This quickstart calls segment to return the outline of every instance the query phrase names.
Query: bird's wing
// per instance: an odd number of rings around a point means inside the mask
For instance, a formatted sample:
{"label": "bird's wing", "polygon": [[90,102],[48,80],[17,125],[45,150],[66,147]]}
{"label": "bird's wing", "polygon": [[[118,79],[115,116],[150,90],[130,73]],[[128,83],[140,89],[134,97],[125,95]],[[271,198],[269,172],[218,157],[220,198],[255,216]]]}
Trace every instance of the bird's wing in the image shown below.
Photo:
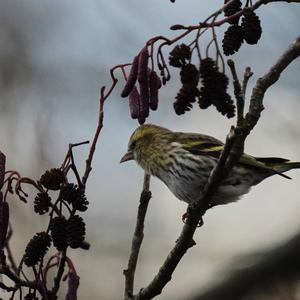
{"label": "bird's wing", "polygon": [[174,141],[180,143],[184,149],[195,155],[209,155],[213,157],[219,157],[224,145],[222,142],[210,136],[200,134],[188,133],[176,133],[174,136]]}
{"label": "bird's wing", "polygon": [[[218,159],[225,145],[220,141],[216,139],[208,136],[192,134],[189,136],[185,136],[180,142],[183,148],[184,149],[195,155],[201,155],[210,156]],[[250,167],[255,168],[262,171],[268,171],[272,173],[280,175],[286,178],[290,179],[291,178],[277,171],[270,166],[265,163],[268,161],[260,158],[256,159],[256,158],[250,155],[244,153],[240,158],[238,163]]]}

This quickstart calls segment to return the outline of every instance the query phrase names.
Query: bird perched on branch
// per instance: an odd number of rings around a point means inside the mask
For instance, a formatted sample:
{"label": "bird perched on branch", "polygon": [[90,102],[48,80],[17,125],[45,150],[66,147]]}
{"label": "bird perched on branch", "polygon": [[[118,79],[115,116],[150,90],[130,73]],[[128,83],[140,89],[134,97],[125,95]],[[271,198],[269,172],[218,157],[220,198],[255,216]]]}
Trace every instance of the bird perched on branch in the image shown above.
{"label": "bird perched on branch", "polygon": [[[196,201],[200,198],[212,170],[216,165],[224,146],[222,142],[212,137],[206,135],[194,133],[174,132],[159,126],[148,124],[139,127],[134,131],[129,140],[128,151],[120,161],[123,162],[131,160],[135,160],[145,171],[152,175],[157,177],[164,182],[177,198],[190,204]],[[244,194],[248,193],[251,187],[259,183],[266,178],[275,175],[279,175],[289,179],[291,178],[282,173],[292,169],[300,168],[300,162],[292,162],[286,159],[274,157],[261,158],[243,154],[237,163],[222,182],[212,199],[211,206],[233,202],[237,200]]]}

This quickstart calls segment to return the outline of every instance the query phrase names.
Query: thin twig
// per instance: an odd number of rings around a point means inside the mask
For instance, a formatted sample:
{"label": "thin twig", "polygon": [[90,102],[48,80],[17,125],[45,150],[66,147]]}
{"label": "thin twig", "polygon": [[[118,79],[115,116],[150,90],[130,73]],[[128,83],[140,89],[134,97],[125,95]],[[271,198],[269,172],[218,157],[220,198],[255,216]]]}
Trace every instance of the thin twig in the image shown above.
{"label": "thin twig", "polygon": [[66,250],[64,250],[61,252],[61,256],[59,265],[56,277],[54,279],[54,285],[52,290],[52,294],[56,295],[57,291],[59,290],[61,279],[63,275],[66,261]]}
{"label": "thin twig", "polygon": [[143,188],[142,192],[140,196],[140,202],[138,210],[137,219],[136,225],[132,241],[130,254],[127,269],[123,271],[125,278],[125,283],[124,300],[132,299],[134,286],[134,280],[136,267],[140,250],[144,235],[144,226],[145,218],[150,198],[151,198],[151,192],[149,191],[150,181],[150,175],[145,172],[144,179]]}
{"label": "thin twig", "polygon": [[253,74],[253,72],[252,72],[250,67],[246,67],[244,74],[244,76],[242,84],[242,94],[244,99],[246,99],[246,93],[248,82],[251,77]]}
{"label": "thin twig", "polygon": [[36,280],[32,281],[25,281],[23,280],[15,274],[6,266],[0,266],[0,273],[6,276],[15,283],[18,287],[21,286],[32,288],[32,289],[37,288],[41,294],[42,296],[43,294],[43,289],[41,285],[39,283],[38,286]]}
{"label": "thin twig", "polygon": [[16,273],[18,272],[18,269],[15,261],[11,250],[10,247],[10,240],[12,236],[13,232],[11,224],[9,223],[8,231],[7,234],[4,247],[6,250],[8,261],[10,262],[12,270]]}
{"label": "thin twig", "polygon": [[79,187],[80,187],[81,189],[82,185],[81,179],[76,166],[74,159],[73,151],[73,147],[75,147],[75,146],[89,143],[89,141],[86,141],[86,142],[78,144],[69,144],[69,148],[68,155],[70,158],[71,166],[70,166],[74,173]]}
{"label": "thin twig", "polygon": [[244,119],[244,109],[245,99],[242,90],[241,85],[236,72],[234,61],[230,59],[228,59],[227,63],[231,71],[233,79],[234,93],[236,99],[237,115],[237,124],[238,126],[242,126]]}
{"label": "thin twig", "polygon": [[123,70],[124,67],[129,65],[131,64],[127,63],[125,64],[121,64],[117,65],[110,69],[110,74],[112,82],[107,92],[105,92],[106,88],[105,86],[100,87],[99,106],[98,120],[96,130],[93,139],[86,162],[86,167],[84,173],[81,180],[83,188],[84,188],[88,179],[90,173],[92,169],[92,162],[94,154],[96,149],[96,145],[101,131],[103,127],[104,111],[104,105],[105,101],[110,95],[114,89],[118,81],[114,74],[115,70],[119,69]]}
{"label": "thin twig", "polygon": [[[100,97],[99,101],[100,103],[98,119],[98,123],[94,137],[90,149],[88,157],[86,161],[86,169],[81,181],[83,186],[86,184],[89,174],[92,169],[91,165],[96,146],[101,130],[103,126],[104,109],[105,95],[104,96],[105,87],[102,87],[100,93]],[[117,81],[116,78],[112,86],[114,87]]]}

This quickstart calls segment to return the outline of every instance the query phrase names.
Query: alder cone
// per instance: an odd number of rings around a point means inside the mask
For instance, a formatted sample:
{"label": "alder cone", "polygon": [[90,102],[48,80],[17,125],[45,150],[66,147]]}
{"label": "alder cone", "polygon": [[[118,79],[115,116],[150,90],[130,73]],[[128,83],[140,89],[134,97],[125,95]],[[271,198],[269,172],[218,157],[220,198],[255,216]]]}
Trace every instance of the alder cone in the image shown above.
{"label": "alder cone", "polygon": [[[242,3],[240,0],[236,0],[227,6],[224,10],[224,15],[227,17],[229,17],[240,11],[241,11]],[[238,24],[239,20],[239,17],[236,17],[228,21],[228,23],[233,24]],[[224,3],[225,4],[231,0],[225,0]]]}
{"label": "alder cone", "polygon": [[252,45],[257,43],[261,36],[262,32],[262,30],[259,17],[251,10],[246,10],[244,14],[244,16],[242,20],[242,27],[244,39],[247,43]]}
{"label": "alder cone", "polygon": [[243,42],[244,35],[243,34],[243,30],[241,26],[235,24],[228,27],[228,28],[224,34],[224,38],[222,42],[223,51],[226,56],[231,55],[238,51],[241,46]]}

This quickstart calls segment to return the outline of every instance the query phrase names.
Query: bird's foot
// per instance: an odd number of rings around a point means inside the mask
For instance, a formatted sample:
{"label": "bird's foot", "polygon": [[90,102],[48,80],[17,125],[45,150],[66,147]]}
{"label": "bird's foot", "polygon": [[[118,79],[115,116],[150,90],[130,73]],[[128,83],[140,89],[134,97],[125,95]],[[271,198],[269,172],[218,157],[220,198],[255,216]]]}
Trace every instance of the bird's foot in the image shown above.
{"label": "bird's foot", "polygon": [[[186,221],[188,217],[190,214],[188,211],[186,212],[182,215],[182,220],[185,225],[186,223]],[[197,227],[201,227],[204,223],[202,217],[201,217],[197,225]]]}

